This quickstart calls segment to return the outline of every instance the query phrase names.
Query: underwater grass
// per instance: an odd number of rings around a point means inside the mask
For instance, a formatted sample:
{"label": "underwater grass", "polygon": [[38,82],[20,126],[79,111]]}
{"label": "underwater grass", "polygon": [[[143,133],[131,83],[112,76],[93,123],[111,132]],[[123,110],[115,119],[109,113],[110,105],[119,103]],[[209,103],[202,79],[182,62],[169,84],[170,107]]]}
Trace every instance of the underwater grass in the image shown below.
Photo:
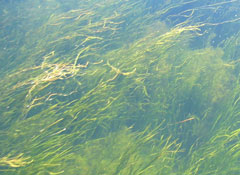
{"label": "underwater grass", "polygon": [[[225,14],[221,15],[216,22],[211,15],[215,8],[223,8],[225,4],[236,5],[237,1],[224,1],[207,4],[196,1],[174,3],[174,1],[160,5],[158,10],[145,7],[151,4],[140,1],[76,1],[60,2],[52,0],[45,2],[31,2],[31,6],[24,2],[14,2],[18,11],[10,16],[10,7],[3,7],[2,19],[6,17],[5,23],[1,22],[1,33],[6,49],[0,55],[9,59],[3,61],[5,66],[0,69],[1,78],[0,122],[0,170],[2,174],[135,174],[237,174],[239,170],[239,103],[238,58],[237,45],[239,36],[236,30],[227,40],[227,34],[218,44],[212,44],[212,41],[217,41],[217,27],[221,26],[226,29],[228,25],[238,25],[238,18],[232,19],[227,16],[231,9]],[[208,10],[209,18],[198,21],[204,10]],[[26,12],[34,11],[40,15],[32,16]],[[190,4],[192,8],[182,10],[180,8]],[[7,32],[9,26],[18,33]],[[10,44],[12,40],[17,43],[14,47]],[[15,16],[26,15],[24,19]],[[16,23],[23,23],[15,28]],[[28,21],[31,25],[24,26]]]}

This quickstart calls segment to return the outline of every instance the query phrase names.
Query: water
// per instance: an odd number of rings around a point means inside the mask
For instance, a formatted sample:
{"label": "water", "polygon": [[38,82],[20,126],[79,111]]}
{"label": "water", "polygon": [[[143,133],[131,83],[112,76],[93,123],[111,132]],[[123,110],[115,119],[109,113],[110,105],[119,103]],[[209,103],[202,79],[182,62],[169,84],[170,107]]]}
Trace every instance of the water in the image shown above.
{"label": "water", "polygon": [[11,1],[1,0],[0,11],[0,124],[0,174],[39,174],[107,175],[172,174],[178,175],[209,174],[240,175],[239,112],[240,98],[239,75],[240,42],[239,27],[240,23],[239,2],[235,0],[215,1],[174,1],[140,0],[132,1],[124,0],[62,1],[58,0],[38,1],[23,0],[19,1]]}

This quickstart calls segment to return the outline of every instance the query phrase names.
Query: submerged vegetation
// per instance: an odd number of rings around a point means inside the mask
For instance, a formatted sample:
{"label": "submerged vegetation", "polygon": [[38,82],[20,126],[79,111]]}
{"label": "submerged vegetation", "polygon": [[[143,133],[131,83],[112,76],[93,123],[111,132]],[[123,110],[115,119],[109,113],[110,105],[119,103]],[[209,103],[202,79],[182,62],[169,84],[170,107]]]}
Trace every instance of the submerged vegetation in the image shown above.
{"label": "submerged vegetation", "polygon": [[51,175],[60,174],[98,175],[103,174],[125,175],[184,174],[188,175],[201,174],[225,174],[232,175],[239,174],[240,152],[240,85],[239,78],[240,58],[239,47],[240,33],[239,29],[240,21],[238,7],[240,3],[236,0],[203,2],[199,0],[188,1],[184,0],[176,1],[109,0],[67,1],[56,0],[40,1],[1,1],[0,12],[0,117],[0,174],[47,174]]}

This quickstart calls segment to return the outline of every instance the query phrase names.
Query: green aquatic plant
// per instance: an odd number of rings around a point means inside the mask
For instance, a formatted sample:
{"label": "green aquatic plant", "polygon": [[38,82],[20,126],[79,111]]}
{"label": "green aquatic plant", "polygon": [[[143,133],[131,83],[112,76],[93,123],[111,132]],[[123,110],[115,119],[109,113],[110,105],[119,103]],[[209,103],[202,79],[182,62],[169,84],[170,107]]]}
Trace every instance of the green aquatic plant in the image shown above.
{"label": "green aquatic plant", "polygon": [[30,159],[30,157],[28,157],[24,158],[23,155],[24,154],[20,154],[14,157],[10,157],[12,156],[8,155],[4,157],[0,158],[0,166],[8,166],[14,168],[25,166],[31,163],[33,161],[29,160],[31,161],[26,161]]}
{"label": "green aquatic plant", "polygon": [[[215,29],[220,26],[236,25],[239,19],[220,15],[217,21],[211,16],[215,11],[237,3],[236,0],[206,3],[198,0],[186,2],[167,1],[162,3],[154,10],[144,8],[151,2],[121,0],[87,1],[74,1],[62,2],[52,0],[44,2],[38,1],[30,2],[11,2],[18,10],[10,16],[9,7],[2,7],[0,40],[6,47],[1,53],[0,61],[6,65],[0,68],[0,120],[0,171],[4,174],[137,174],[237,174],[239,161],[239,79],[237,48],[238,36],[237,32],[226,40],[225,36],[218,44],[213,44],[219,34]],[[200,18],[204,10],[209,14],[209,18]],[[228,13],[235,12],[235,9],[229,9]],[[36,12],[34,16],[30,15],[32,11]],[[9,32],[9,28],[16,32]]]}

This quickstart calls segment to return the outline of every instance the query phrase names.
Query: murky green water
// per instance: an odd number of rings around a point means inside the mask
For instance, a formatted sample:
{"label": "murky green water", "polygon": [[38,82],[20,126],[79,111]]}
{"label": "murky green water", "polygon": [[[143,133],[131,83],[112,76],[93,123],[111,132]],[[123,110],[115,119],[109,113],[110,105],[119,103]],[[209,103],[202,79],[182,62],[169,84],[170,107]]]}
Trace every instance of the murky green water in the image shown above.
{"label": "murky green water", "polygon": [[66,1],[58,0],[23,0],[15,1],[0,0],[0,174],[9,175],[53,175],[58,174],[71,175],[240,175],[240,84],[239,80],[240,66],[240,2],[236,0],[204,1],[196,0],[170,0],[166,1],[158,0],[70,0]]}

